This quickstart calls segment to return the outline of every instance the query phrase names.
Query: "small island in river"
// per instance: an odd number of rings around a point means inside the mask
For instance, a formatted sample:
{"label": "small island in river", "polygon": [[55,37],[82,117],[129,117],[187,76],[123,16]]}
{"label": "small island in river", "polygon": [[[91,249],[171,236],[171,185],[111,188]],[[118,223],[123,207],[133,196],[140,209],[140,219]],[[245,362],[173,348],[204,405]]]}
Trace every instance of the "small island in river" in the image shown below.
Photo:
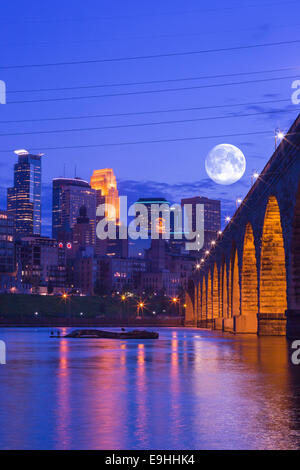
{"label": "small island in river", "polygon": [[129,331],[123,330],[120,332],[116,332],[100,330],[92,329],[77,329],[64,336],[56,335],[52,333],[50,337],[55,338],[59,337],[64,338],[99,338],[122,339],[158,339],[160,335],[156,332],[144,330],[133,330]]}

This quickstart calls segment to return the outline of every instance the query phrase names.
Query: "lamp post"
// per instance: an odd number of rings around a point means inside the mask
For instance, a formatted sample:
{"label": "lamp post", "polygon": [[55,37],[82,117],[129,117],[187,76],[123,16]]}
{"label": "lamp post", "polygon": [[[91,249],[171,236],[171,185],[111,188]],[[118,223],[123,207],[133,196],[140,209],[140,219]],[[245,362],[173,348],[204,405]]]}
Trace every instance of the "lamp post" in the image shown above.
{"label": "lamp post", "polygon": [[253,186],[254,182],[258,179],[259,175],[259,173],[255,171],[251,176],[251,186]]}
{"label": "lamp post", "polygon": [[285,135],[284,132],[279,129],[276,129],[275,132],[275,150],[276,150],[278,145],[278,141],[280,141],[280,142],[284,139]]}
{"label": "lamp post", "polygon": [[238,208],[242,202],[242,198],[240,197],[236,199],[236,208]]}
{"label": "lamp post", "polygon": [[177,310],[176,306],[179,305],[179,299],[176,297],[172,297],[172,303],[174,306],[175,316],[177,312]]}
{"label": "lamp post", "polygon": [[70,311],[70,303],[67,301],[69,301],[69,297],[67,293],[65,291],[62,295],[62,298],[65,304],[65,306],[66,306],[68,302],[68,307],[66,313],[68,318],[70,319],[71,316]]}
{"label": "lamp post", "polygon": [[125,314],[125,310],[126,302],[125,304],[126,300],[126,296],[123,294],[122,296],[121,294],[122,310],[120,316],[122,318],[119,318],[124,320]]}
{"label": "lamp post", "polygon": [[144,317],[143,312],[143,308],[144,310],[145,305],[143,301],[140,301],[138,304],[137,309],[137,313],[139,317],[140,315],[139,316],[141,310],[141,315],[142,319]]}

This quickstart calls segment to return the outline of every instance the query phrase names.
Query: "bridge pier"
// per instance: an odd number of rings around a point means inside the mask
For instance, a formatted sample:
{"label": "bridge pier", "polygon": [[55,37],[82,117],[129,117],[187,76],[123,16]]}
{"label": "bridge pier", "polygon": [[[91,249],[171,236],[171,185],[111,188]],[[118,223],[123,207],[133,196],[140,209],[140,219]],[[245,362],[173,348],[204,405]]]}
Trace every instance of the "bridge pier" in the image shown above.
{"label": "bridge pier", "polygon": [[287,309],[289,310],[286,310],[286,317],[287,321],[286,328],[286,334],[289,339],[300,339],[300,310],[291,309]]}
{"label": "bridge pier", "polygon": [[184,324],[186,327],[197,328],[197,322],[193,321],[188,321],[186,319]]}
{"label": "bridge pier", "polygon": [[213,320],[211,319],[200,319],[202,320],[198,320],[197,325],[198,328],[212,329],[213,327]]}
{"label": "bridge pier", "polygon": [[238,315],[240,316],[235,316],[233,317],[234,321],[234,332],[236,333],[253,334],[257,334],[257,316],[255,315]]}
{"label": "bridge pier", "polygon": [[229,317],[231,318],[224,318],[223,327],[223,331],[228,332],[233,332],[234,330],[234,321],[233,317]]}
{"label": "bridge pier", "polygon": [[257,315],[258,323],[258,336],[286,336],[286,315],[282,313],[261,313]]}
{"label": "bridge pier", "polygon": [[221,330],[222,332],[223,328],[223,324],[224,318],[222,317],[218,318],[216,318],[214,319],[214,323],[213,328],[216,330]]}

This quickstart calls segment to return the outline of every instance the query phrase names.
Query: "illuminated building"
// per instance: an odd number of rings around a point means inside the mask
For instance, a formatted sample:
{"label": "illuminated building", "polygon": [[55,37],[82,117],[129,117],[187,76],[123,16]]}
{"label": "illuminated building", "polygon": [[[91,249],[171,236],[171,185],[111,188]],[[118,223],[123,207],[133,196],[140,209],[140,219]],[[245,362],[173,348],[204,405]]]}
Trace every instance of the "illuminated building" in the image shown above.
{"label": "illuminated building", "polygon": [[190,250],[191,254],[193,255],[198,251],[200,252],[199,257],[202,252],[203,253],[211,248],[211,242],[216,240],[219,231],[221,227],[221,204],[219,200],[215,200],[204,197],[198,196],[197,197],[185,198],[181,200],[181,206],[188,205],[188,204],[192,206],[192,222],[191,220],[192,231],[196,231],[196,206],[200,204],[204,206],[204,245],[198,250]]}
{"label": "illuminated building", "polygon": [[117,238],[115,239],[107,239],[103,240],[96,238],[96,254],[102,256],[106,255],[120,257],[128,257],[128,240],[119,239],[119,218],[120,214],[119,205],[119,196],[116,179],[112,169],[101,169],[99,170],[94,170],[90,183],[91,187],[96,191],[97,197],[97,207],[105,203],[105,215],[102,217],[100,216],[96,218],[96,224],[105,217],[110,221],[116,222],[117,228],[116,226]]}
{"label": "illuminated building", "polygon": [[93,174],[90,181],[91,188],[97,191],[97,206],[104,203],[114,207],[114,210],[107,205],[105,215],[108,220],[116,220],[117,224],[119,221],[119,196],[116,179],[112,169],[101,169],[99,170],[94,170]]}
{"label": "illuminated building", "polygon": [[0,210],[0,274],[13,273],[15,270],[14,243],[14,220],[12,215],[7,211]]}
{"label": "illuminated building", "polygon": [[[148,236],[151,237],[152,223],[152,218],[151,211],[156,205],[160,206],[163,205],[167,205],[169,208],[170,204],[165,198],[159,198],[153,197],[155,198],[139,198],[136,204],[138,205],[140,204],[145,206],[147,210],[148,216],[148,220],[143,221],[143,225],[148,227]],[[157,233],[161,234],[166,232],[166,223],[168,215],[164,213],[164,209],[163,207],[155,221],[155,228],[153,228]],[[136,211],[137,216],[141,215],[142,217],[142,212],[139,211],[137,206]],[[166,208],[167,213],[170,211]]]}
{"label": "illuminated building", "polygon": [[52,289],[59,287],[64,287],[66,275],[65,258],[65,250],[61,248],[56,240],[47,237],[37,236],[25,236],[18,239],[16,246],[16,260],[22,271],[22,282],[32,286],[32,293],[39,293],[44,289],[45,292],[51,293]]}
{"label": "illuminated building", "polygon": [[80,208],[84,206],[86,210],[86,216],[88,217],[92,232],[92,238],[93,244],[95,243],[96,233],[96,191],[90,187],[89,183],[79,178],[55,178],[53,181],[53,194],[52,217],[52,236],[57,240],[72,240],[72,230],[77,221]]}
{"label": "illuminated building", "polygon": [[141,278],[148,268],[148,263],[145,259],[109,257],[97,257],[97,276],[95,288],[96,293],[99,295],[107,294],[113,292],[121,292],[128,289],[131,292],[138,292],[141,288]]}
{"label": "illuminated building", "polygon": [[93,237],[92,230],[89,219],[87,216],[87,211],[85,206],[82,206],[79,211],[79,217],[77,217],[77,221],[73,228],[73,252],[84,249],[89,246],[93,246]]}
{"label": "illuminated building", "polygon": [[15,217],[15,229],[17,235],[34,234],[39,235],[41,231],[41,158],[42,154],[34,155],[25,150],[16,150],[15,152],[18,156],[18,161],[14,166],[14,186],[7,189],[7,210]]}

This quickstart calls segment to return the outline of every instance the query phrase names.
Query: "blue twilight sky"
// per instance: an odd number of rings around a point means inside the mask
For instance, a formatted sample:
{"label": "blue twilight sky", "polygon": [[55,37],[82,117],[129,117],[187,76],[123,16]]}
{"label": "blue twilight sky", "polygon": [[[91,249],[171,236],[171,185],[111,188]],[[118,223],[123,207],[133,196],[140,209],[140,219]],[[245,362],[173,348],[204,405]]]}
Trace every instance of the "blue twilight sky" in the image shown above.
{"label": "blue twilight sky", "polygon": [[[179,0],[149,1],[54,0],[50,1],[16,0],[1,5],[0,26],[0,78],[7,84],[7,105],[0,105],[0,134],[15,134],[0,137],[0,206],[5,207],[6,187],[12,184],[14,156],[12,150],[18,148],[44,152],[43,167],[43,209],[44,233],[48,235],[51,221],[51,179],[64,174],[73,177],[76,165],[77,175],[89,180],[94,168],[112,167],[118,179],[120,194],[129,196],[130,201],[143,196],[164,196],[175,202],[186,196],[202,195],[222,199],[223,218],[234,211],[236,197],[246,195],[253,170],[261,171],[274,149],[274,128],[288,129],[300,110],[291,103],[291,85],[294,79],[300,79],[300,70],[283,70],[299,66],[300,34],[300,1],[266,0],[236,0],[203,2],[192,0],[185,2]],[[231,143],[241,148],[247,159],[246,173],[239,182],[230,186],[217,185],[207,178],[204,165],[205,158],[211,147],[221,143]],[[174,139],[188,139],[183,141],[116,145],[120,143]],[[105,61],[98,60],[159,55],[171,54],[167,57]],[[140,126],[133,125],[174,120],[195,120],[186,122]],[[80,61],[92,61],[84,64],[40,66],[27,66]],[[194,110],[161,112],[182,108],[203,108]],[[171,55],[193,51],[203,51],[199,54]],[[116,116],[80,118],[108,114],[124,114]],[[260,45],[294,41],[294,43],[265,46]],[[229,134],[246,134],[232,137],[217,137]],[[170,80],[197,78],[193,80],[172,81]],[[104,127],[127,126],[107,129],[97,129]],[[195,140],[188,138],[214,136]],[[254,135],[263,130],[268,134]],[[66,131],[84,128],[90,130]],[[137,84],[150,81],[159,83]]]}

